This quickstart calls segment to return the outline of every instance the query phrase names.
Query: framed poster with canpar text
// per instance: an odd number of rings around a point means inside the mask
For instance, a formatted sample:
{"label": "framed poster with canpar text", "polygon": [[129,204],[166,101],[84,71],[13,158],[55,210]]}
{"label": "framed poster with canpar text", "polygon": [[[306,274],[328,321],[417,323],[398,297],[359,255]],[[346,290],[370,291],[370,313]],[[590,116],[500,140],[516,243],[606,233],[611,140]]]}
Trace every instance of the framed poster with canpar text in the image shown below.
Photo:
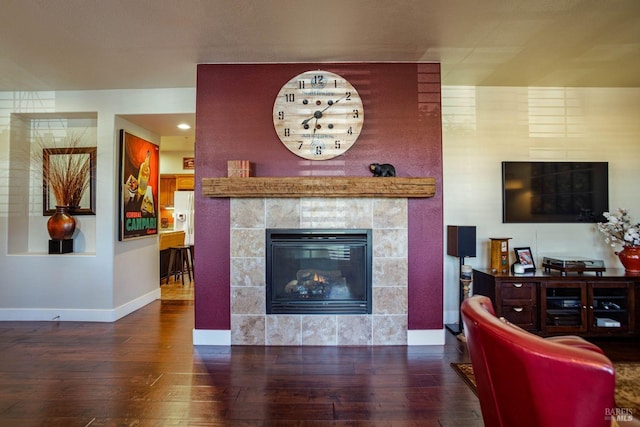
{"label": "framed poster with canpar text", "polygon": [[158,233],[158,206],[159,162],[159,146],[129,133],[124,130],[120,130],[120,143],[119,193],[119,241],[155,235]]}

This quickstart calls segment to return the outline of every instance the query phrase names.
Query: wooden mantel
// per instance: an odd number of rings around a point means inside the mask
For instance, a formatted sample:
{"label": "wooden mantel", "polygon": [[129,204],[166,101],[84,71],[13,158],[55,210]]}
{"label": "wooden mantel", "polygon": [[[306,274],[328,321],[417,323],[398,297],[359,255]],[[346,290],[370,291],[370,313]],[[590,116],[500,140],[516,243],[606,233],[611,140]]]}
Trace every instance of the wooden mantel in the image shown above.
{"label": "wooden mantel", "polygon": [[421,198],[433,197],[436,191],[435,178],[431,177],[416,178],[398,177],[250,177],[246,178],[202,178],[202,194],[206,197],[229,198],[255,198],[270,197],[279,198],[322,197],[347,197]]}

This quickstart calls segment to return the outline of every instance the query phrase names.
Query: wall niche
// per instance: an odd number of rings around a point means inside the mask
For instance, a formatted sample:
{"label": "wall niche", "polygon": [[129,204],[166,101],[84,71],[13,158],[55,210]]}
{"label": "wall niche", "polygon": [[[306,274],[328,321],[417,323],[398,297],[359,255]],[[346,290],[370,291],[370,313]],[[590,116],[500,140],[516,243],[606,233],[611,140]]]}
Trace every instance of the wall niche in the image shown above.
{"label": "wall niche", "polygon": [[[8,254],[29,254],[40,255],[48,253],[49,237],[46,224],[50,216],[44,213],[42,153],[44,148],[65,148],[65,137],[73,136],[78,138],[77,148],[97,147],[97,113],[90,112],[80,113],[19,113],[11,115],[8,196]],[[76,215],[73,254],[95,255],[96,241],[96,215]]]}

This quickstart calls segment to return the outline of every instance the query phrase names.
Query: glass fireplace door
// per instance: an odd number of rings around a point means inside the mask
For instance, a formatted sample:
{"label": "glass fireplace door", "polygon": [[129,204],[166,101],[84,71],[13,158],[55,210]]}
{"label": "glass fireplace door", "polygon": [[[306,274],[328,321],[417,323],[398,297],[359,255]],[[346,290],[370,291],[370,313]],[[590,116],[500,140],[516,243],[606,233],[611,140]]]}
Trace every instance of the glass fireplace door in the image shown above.
{"label": "glass fireplace door", "polygon": [[306,314],[364,314],[371,313],[371,249],[370,230],[267,230],[267,314],[285,313]]}

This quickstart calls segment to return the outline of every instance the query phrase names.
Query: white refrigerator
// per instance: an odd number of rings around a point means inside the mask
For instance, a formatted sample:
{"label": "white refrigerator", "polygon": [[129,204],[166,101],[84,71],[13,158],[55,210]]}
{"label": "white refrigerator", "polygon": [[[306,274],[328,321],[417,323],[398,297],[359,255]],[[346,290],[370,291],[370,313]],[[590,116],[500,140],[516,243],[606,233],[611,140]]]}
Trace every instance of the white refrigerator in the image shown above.
{"label": "white refrigerator", "polygon": [[185,231],[185,245],[194,245],[194,226],[193,222],[194,214],[194,191],[176,191],[174,194],[174,231]]}

